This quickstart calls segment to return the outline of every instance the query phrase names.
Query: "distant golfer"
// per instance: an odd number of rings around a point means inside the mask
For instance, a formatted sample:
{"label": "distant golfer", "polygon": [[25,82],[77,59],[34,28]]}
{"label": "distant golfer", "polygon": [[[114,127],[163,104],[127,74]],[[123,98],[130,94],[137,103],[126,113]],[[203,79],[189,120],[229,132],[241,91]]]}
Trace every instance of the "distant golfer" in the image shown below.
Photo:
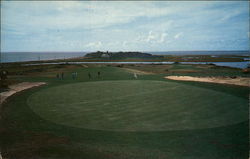
{"label": "distant golfer", "polygon": [[62,72],[61,75],[61,79],[64,79],[64,72]]}
{"label": "distant golfer", "polygon": [[134,78],[137,79],[137,75],[138,74],[134,73]]}
{"label": "distant golfer", "polygon": [[72,79],[75,79],[75,72],[73,72],[72,75]]}
{"label": "distant golfer", "polygon": [[100,71],[98,71],[98,79],[100,76]]}
{"label": "distant golfer", "polygon": [[89,79],[91,79],[91,74],[89,72],[88,75]]}
{"label": "distant golfer", "polygon": [[75,78],[77,78],[78,73],[76,71],[75,74]]}

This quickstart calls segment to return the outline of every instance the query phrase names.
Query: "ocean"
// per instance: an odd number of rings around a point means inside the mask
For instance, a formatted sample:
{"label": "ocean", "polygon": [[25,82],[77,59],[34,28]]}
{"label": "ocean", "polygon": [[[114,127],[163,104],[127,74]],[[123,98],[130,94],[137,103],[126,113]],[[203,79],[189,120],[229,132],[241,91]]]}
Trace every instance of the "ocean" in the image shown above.
{"label": "ocean", "polygon": [[66,59],[70,58],[81,57],[85,55],[87,53],[85,52],[44,52],[46,53],[42,52],[3,52],[5,53],[1,53],[0,59],[1,63],[13,62],[17,62],[34,61],[50,60],[61,59]]}
{"label": "ocean", "polygon": [[245,50],[247,51],[243,50],[244,51],[238,50],[240,51],[164,51],[146,52],[149,53],[156,55],[234,55],[249,56],[249,51]]}

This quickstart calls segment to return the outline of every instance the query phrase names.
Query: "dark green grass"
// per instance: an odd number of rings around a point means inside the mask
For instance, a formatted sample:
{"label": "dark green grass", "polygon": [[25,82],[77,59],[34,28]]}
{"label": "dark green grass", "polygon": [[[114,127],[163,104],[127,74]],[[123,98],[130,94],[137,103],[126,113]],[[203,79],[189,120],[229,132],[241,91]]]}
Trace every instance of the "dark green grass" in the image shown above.
{"label": "dark green grass", "polygon": [[[55,123],[42,118],[35,113],[33,111],[26,102],[32,94],[54,88],[69,84],[81,82],[96,81],[123,80],[133,80],[133,75],[126,72],[118,68],[109,67],[101,68],[85,68],[77,70],[80,77],[76,80],[71,79],[70,73],[66,74],[66,78],[63,80],[52,78],[43,77],[28,79],[30,78],[22,78],[22,80],[37,81],[45,81],[49,83],[47,86],[32,89],[18,94],[9,98],[8,102],[4,104],[1,113],[1,119],[0,144],[2,155],[7,158],[62,158],[77,159],[81,158],[92,159],[120,159],[129,158],[152,159],[156,158],[177,159],[242,159],[248,158],[248,121],[243,121],[239,123],[231,125],[225,125],[220,127],[189,130],[157,131],[142,131],[138,132],[93,130],[89,129],[73,127]],[[179,83],[195,89],[209,89],[225,96],[234,98],[242,102],[242,113],[238,112],[234,109],[237,119],[247,119],[248,105],[247,101],[248,97],[248,88],[215,84],[188,82],[180,82],[170,81],[163,79],[164,75],[148,75],[146,76],[139,76],[139,80],[155,80],[171,82],[176,85]],[[94,78],[88,80],[87,73],[90,72],[94,75],[100,69],[102,74],[102,79]],[[228,121],[228,116],[225,116],[224,121]]]}

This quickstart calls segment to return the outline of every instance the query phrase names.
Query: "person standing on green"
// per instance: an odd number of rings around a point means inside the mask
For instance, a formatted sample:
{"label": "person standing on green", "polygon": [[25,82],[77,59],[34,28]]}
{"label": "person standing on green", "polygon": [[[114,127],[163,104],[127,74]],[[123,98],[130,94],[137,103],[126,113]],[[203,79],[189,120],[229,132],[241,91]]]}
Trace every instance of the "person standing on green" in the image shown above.
{"label": "person standing on green", "polygon": [[98,78],[99,78],[101,73],[100,72],[99,70],[98,72]]}

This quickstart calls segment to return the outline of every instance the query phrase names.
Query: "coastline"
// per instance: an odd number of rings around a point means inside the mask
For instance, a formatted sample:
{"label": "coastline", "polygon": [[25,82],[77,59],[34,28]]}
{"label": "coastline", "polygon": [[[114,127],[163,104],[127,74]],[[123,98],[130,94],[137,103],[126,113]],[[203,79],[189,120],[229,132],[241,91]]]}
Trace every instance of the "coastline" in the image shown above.
{"label": "coastline", "polygon": [[[55,53],[50,55],[49,53],[44,53],[43,57],[47,55],[52,59],[40,59],[40,55],[33,55],[37,58],[32,57],[33,61],[28,58],[24,61],[20,60],[19,62],[17,57],[13,58],[14,60],[11,62],[5,61],[3,57],[1,60],[1,65],[5,66],[12,65],[25,65],[23,66],[32,65],[38,65],[61,64],[179,64],[177,63],[184,64],[204,64],[220,66],[236,68],[244,69],[249,67],[249,59],[247,56],[239,55],[215,55],[177,55],[176,56],[170,55],[164,55],[160,58],[142,58],[138,57],[130,58],[132,57],[114,58],[107,58],[99,57],[101,58],[86,57],[82,54],[86,53],[74,53],[78,56],[73,56],[69,57],[70,53],[64,53],[60,54],[61,53]],[[53,58],[54,54],[58,54],[62,57],[61,58]],[[62,56],[67,54],[68,57],[63,56]],[[8,53],[11,54],[13,53]]]}

